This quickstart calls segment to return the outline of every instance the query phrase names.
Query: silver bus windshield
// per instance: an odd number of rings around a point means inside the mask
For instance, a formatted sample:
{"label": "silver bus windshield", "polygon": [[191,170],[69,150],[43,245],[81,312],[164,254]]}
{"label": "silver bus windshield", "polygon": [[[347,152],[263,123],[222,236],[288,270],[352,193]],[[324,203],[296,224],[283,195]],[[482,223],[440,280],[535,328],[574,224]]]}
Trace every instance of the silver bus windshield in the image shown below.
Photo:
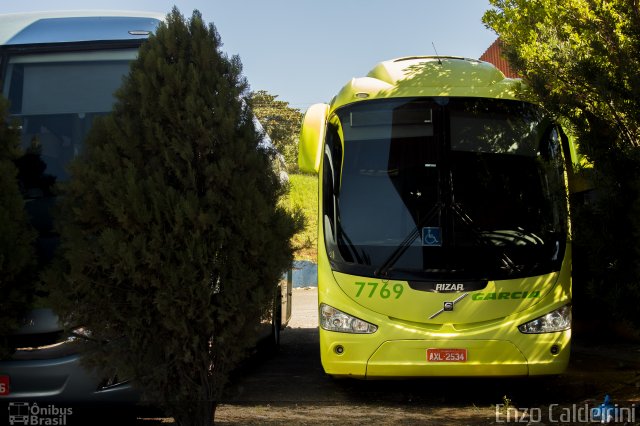
{"label": "silver bus windshield", "polygon": [[10,102],[10,114],[19,120],[22,127],[22,145],[24,150],[37,149],[46,166],[44,173],[60,181],[67,180],[66,164],[81,151],[82,145],[95,117],[110,112],[114,102],[114,92],[121,86],[123,76],[129,71],[129,63],[137,56],[137,49],[20,55],[9,58],[3,92]]}

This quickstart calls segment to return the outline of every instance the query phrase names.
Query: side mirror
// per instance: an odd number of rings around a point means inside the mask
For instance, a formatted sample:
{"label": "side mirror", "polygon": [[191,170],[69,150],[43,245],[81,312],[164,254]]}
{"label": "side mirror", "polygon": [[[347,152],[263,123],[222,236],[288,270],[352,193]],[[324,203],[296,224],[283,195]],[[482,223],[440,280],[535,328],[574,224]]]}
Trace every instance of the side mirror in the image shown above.
{"label": "side mirror", "polygon": [[304,116],[300,134],[298,163],[301,170],[305,172],[318,172],[321,158],[321,152],[324,140],[326,124],[329,109],[329,105],[325,104],[313,104],[307,111]]}

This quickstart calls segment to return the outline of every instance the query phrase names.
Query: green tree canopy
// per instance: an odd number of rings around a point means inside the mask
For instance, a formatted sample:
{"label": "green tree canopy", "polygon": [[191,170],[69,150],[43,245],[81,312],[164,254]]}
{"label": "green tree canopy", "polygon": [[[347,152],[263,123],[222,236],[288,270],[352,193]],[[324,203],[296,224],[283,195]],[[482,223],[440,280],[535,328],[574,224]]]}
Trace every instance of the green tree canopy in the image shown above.
{"label": "green tree canopy", "polygon": [[[640,65],[640,12],[637,1],[619,0],[490,0],[494,8],[485,14],[483,21],[499,34],[508,60],[528,84],[535,99],[551,112],[570,120],[581,139],[583,153],[594,161],[602,161],[611,148],[625,149],[638,147],[640,142],[640,75],[637,71]],[[592,137],[602,135],[604,131],[606,139]]]}
{"label": "green tree canopy", "polygon": [[251,93],[251,105],[254,113],[273,142],[277,150],[283,154],[289,171],[293,172],[298,170],[297,160],[298,154],[298,141],[303,114],[297,109],[290,107],[288,102],[277,99],[279,95],[273,95],[263,90]]}
{"label": "green tree canopy", "polygon": [[28,308],[33,295],[36,260],[35,251],[33,245],[37,235],[29,223],[24,207],[24,201],[18,185],[18,171],[14,163],[20,156],[20,134],[17,126],[11,126],[7,120],[8,101],[0,97],[0,359],[9,354],[9,347],[4,339],[12,330],[18,327],[20,317]]}
{"label": "green tree canopy", "polygon": [[271,164],[274,153],[260,147],[261,134],[255,129],[251,112],[242,100],[246,87],[238,57],[229,58],[220,51],[220,38],[213,25],[206,26],[197,10],[187,21],[175,8],[143,46],[118,94],[113,113],[94,124],[83,154],[70,165],[71,181],[66,187],[60,214],[63,259],[51,287],[57,291],[58,311],[67,324],[87,327],[96,342],[108,342],[87,353],[87,360],[105,374],[131,379],[147,399],[162,404],[180,425],[210,424],[228,373],[255,342],[255,329],[269,315],[279,278],[292,263],[291,237],[300,226],[300,220],[277,206],[284,189]]}
{"label": "green tree canopy", "polygon": [[578,298],[588,283],[595,305],[600,312],[604,308],[614,316],[621,317],[640,324],[636,306],[640,303],[640,154],[640,8],[638,0],[490,0],[493,8],[484,14],[484,22],[498,33],[502,41],[506,58],[527,84],[526,96],[542,105],[550,114],[563,121],[578,141],[581,153],[590,160],[598,195],[596,203],[585,206],[576,198],[572,204],[574,231],[574,281]]}

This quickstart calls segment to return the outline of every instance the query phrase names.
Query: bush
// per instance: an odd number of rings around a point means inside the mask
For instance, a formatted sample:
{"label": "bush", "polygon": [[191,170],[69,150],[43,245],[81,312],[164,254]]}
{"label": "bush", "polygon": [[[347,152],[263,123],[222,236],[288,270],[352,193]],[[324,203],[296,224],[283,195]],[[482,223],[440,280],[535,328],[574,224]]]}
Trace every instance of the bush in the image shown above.
{"label": "bush", "polygon": [[19,319],[29,307],[33,293],[36,261],[35,251],[33,245],[37,235],[29,223],[17,179],[18,171],[14,163],[20,157],[20,136],[17,127],[11,127],[7,121],[8,102],[4,98],[0,98],[0,359],[10,355],[6,337],[9,333],[19,326]]}
{"label": "bush", "polygon": [[252,114],[242,99],[246,86],[238,57],[229,58],[220,52],[220,38],[213,25],[206,26],[196,10],[188,21],[175,8],[143,46],[121,88],[112,114],[94,123],[84,154],[70,165],[72,179],[65,190],[60,215],[63,260],[52,275],[58,310],[66,324],[87,326],[95,342],[103,342],[86,355],[87,362],[105,374],[132,379],[146,400],[161,404],[179,425],[210,423],[229,372],[255,342],[255,329],[268,315],[279,278],[292,262],[291,236],[301,227],[299,215],[288,213],[277,204],[285,189],[271,167],[274,153],[259,146],[262,137],[253,125]]}

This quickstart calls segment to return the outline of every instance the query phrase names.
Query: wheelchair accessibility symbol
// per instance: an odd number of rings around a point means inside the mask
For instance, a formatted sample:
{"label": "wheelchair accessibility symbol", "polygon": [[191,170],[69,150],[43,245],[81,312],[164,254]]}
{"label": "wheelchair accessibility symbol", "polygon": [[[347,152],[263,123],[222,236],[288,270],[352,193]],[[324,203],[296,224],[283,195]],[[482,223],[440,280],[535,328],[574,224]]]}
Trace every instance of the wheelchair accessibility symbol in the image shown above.
{"label": "wheelchair accessibility symbol", "polygon": [[422,242],[423,246],[428,246],[437,247],[442,246],[442,236],[440,227],[423,227],[422,232]]}

